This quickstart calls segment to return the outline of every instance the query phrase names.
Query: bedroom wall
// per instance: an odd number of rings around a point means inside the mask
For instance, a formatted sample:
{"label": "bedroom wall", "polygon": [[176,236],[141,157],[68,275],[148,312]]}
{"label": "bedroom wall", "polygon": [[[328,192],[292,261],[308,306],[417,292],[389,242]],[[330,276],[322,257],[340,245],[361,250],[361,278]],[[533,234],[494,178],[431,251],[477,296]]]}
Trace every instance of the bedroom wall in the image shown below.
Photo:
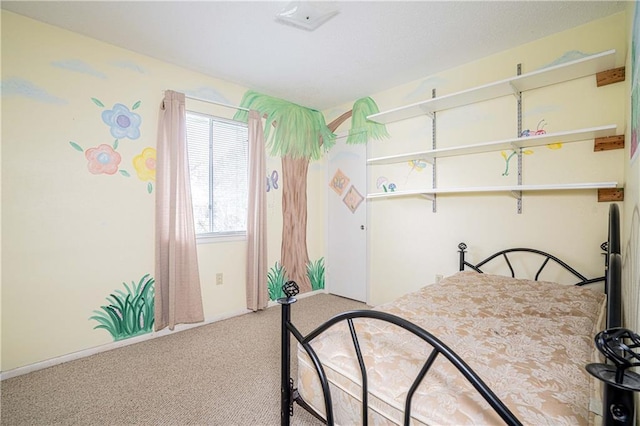
{"label": "bedroom wall", "polygon": [[[1,372],[113,344],[108,331],[93,328],[99,323],[90,319],[110,294],[154,272],[154,180],[140,179],[131,161],[146,148],[155,148],[156,142],[158,109],[165,89],[171,89],[199,97],[237,105],[247,88],[207,76],[8,12],[2,11],[2,267]],[[245,312],[245,241],[199,244],[198,250],[205,317],[207,321]],[[316,260],[324,255],[324,196],[309,197],[308,246],[310,259]],[[270,266],[280,259],[282,221],[281,189],[268,192],[268,245]],[[134,133],[116,139],[100,116],[116,104],[124,104],[132,118],[140,117],[139,136]],[[91,174],[85,152],[102,144],[110,145],[121,158],[116,174]],[[324,170],[321,162],[309,166],[308,187],[310,192],[322,193]],[[215,115],[231,118],[235,111],[189,100],[188,109],[207,109]],[[281,171],[280,159],[269,158],[268,171]],[[224,285],[215,285],[215,275],[218,271],[224,274]]]}
{"label": "bedroom wall", "polygon": [[[431,201],[418,197],[368,200],[369,224],[369,266],[370,304],[380,304],[434,281],[437,274],[449,275],[457,271],[457,244],[462,241],[468,243],[470,260],[479,260],[498,249],[510,246],[535,246],[565,258],[586,274],[594,276],[603,274],[603,258],[598,246],[606,239],[609,202],[597,203],[595,190],[523,194],[522,214],[517,213],[516,200],[508,194],[442,195],[437,197],[437,212],[433,213]],[[434,75],[372,95],[382,111],[430,98],[432,89],[440,96],[513,76],[520,62],[525,73],[565,60],[616,48],[616,66],[624,66],[628,49],[627,16],[621,13]],[[622,83],[596,88],[594,76],[526,93],[523,98],[523,129],[535,129],[543,119],[547,133],[610,124],[618,125],[618,134],[625,134],[628,88]],[[624,183],[625,150],[593,153],[593,141],[564,144],[559,150],[540,147],[530,149],[531,153],[523,156],[523,184],[609,181]],[[437,147],[471,144],[517,136],[516,97],[506,97],[437,114]],[[517,183],[516,162],[512,157],[507,170],[508,153],[493,152],[463,157],[437,159],[437,187],[508,185]],[[419,151],[431,148],[431,123],[426,116],[386,125],[391,139],[368,143],[368,158]],[[381,179],[396,184],[399,190],[431,186],[431,166],[405,163],[391,166],[368,166],[369,192],[379,192],[375,185]]]}
{"label": "bedroom wall", "polygon": [[[138,178],[130,160],[144,148],[155,146],[157,111],[164,89],[172,89],[237,105],[247,89],[13,14],[2,10],[2,195],[2,255],[1,344],[0,372],[109,344],[113,340],[105,330],[94,330],[95,322],[88,319],[111,292],[153,271],[153,188]],[[458,242],[466,241],[475,259],[505,245],[534,244],[574,260],[592,274],[600,272],[602,260],[596,248],[606,237],[605,223],[609,203],[597,203],[593,192],[524,195],[523,214],[517,215],[515,200],[507,196],[484,195],[439,197],[435,214],[429,201],[418,199],[369,201],[369,277],[372,303],[376,305],[434,280],[435,275],[456,272]],[[517,62],[527,72],[546,65],[573,50],[590,53],[617,48],[617,66],[629,61],[633,2],[628,11],[479,61],[372,95],[382,111],[430,97],[432,87],[441,95],[514,75]],[[601,88],[591,94],[590,82],[574,82],[558,93],[543,93],[525,98],[525,127],[533,128],[544,117],[548,132],[614,122],[622,129],[629,129],[628,82]],[[624,222],[627,242],[632,243],[630,205],[638,206],[638,161],[621,168],[629,150],[594,154],[590,145],[571,144],[549,153],[539,147],[525,159],[525,179],[625,180]],[[199,254],[205,315],[210,320],[244,311],[244,241],[199,245]],[[438,117],[438,145],[468,143],[514,136],[515,110],[509,100],[489,106],[481,105]],[[122,155],[121,169],[130,175],[93,175],[88,172],[86,158],[70,142],[84,149],[114,142],[99,114],[120,102],[131,109],[138,102],[135,112],[142,117],[139,139],[122,138],[117,149]],[[443,165],[439,185],[502,183],[506,162],[499,152],[466,159],[448,169]],[[323,257],[324,242],[326,178],[323,163],[311,163],[309,177],[309,209],[308,244],[310,259]],[[387,126],[392,139],[368,144],[369,157],[429,148],[431,131],[428,120],[416,119]],[[280,258],[281,209],[279,192],[269,192],[269,266]],[[430,171],[404,165],[389,174],[402,186],[418,185]],[[370,192],[376,179],[387,172],[369,171]],[[225,285],[215,286],[216,272],[224,272]],[[280,170],[279,160],[271,158],[267,168]],[[349,104],[331,110],[342,113],[353,106]],[[219,109],[219,115],[230,117],[234,111]],[[595,102],[573,101],[593,97]],[[327,123],[335,117],[327,112]],[[638,283],[637,265],[633,270]]]}

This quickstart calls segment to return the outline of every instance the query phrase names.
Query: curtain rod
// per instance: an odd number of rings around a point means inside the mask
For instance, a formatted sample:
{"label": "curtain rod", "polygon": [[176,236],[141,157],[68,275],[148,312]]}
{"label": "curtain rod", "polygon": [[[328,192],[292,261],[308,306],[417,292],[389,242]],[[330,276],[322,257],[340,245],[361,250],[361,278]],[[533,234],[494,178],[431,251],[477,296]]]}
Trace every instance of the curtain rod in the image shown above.
{"label": "curtain rod", "polygon": [[196,97],[187,95],[185,93],[185,98],[204,102],[213,104],[229,108],[237,109],[245,111],[249,112],[248,108],[241,107],[215,101]]}

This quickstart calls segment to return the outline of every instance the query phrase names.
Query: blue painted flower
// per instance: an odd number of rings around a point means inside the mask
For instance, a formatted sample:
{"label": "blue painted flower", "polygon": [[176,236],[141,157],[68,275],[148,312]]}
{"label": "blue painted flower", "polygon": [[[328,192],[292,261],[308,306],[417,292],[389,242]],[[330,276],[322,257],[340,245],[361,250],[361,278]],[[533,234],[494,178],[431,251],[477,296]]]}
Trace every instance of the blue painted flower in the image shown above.
{"label": "blue painted flower", "polygon": [[130,111],[127,106],[118,103],[113,106],[112,110],[105,110],[102,114],[102,118],[105,123],[111,127],[110,131],[113,137],[118,139],[122,138],[137,139],[140,135],[140,131],[139,127],[141,123],[141,116]]}

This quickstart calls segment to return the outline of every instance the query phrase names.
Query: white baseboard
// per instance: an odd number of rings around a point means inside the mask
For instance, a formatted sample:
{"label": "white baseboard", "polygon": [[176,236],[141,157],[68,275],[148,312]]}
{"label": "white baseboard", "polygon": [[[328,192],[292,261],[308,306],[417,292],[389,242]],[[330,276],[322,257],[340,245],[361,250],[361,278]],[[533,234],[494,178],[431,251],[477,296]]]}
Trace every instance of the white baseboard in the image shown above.
{"label": "white baseboard", "polygon": [[54,358],[9,370],[0,373],[0,381],[26,374],[67,362],[90,356],[99,353],[130,345],[160,337],[193,328],[198,327],[252,312],[245,309],[243,310],[207,319],[203,322],[194,324],[180,324],[176,325],[173,331],[166,328],[159,331],[105,344],[100,346],[79,351]]}
{"label": "white baseboard", "polygon": [[[0,381],[26,374],[60,364],[90,356],[99,353],[138,343],[189,329],[198,327],[252,312],[253,311],[244,309],[239,311],[222,315],[207,319],[202,323],[190,324],[178,324],[173,331],[166,328],[162,330],[114,342],[64,355],[2,372],[0,372]],[[297,295],[296,298],[300,299],[322,293],[326,293],[326,290],[322,289]],[[267,308],[280,305],[274,301],[269,301]]]}

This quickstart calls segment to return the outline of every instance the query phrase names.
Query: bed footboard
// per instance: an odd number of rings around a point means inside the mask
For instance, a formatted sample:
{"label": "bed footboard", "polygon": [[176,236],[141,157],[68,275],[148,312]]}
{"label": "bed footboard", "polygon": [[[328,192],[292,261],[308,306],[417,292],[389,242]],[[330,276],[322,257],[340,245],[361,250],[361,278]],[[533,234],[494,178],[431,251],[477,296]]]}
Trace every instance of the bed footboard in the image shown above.
{"label": "bed footboard", "polygon": [[314,365],[322,387],[324,396],[326,419],[319,417],[317,413],[311,412],[329,425],[334,425],[334,419],[331,392],[325,371],[317,355],[311,346],[311,342],[329,328],[342,321],[347,322],[360,369],[362,384],[362,424],[366,426],[368,422],[368,392],[366,367],[361,352],[357,334],[353,320],[359,318],[368,318],[388,322],[410,332],[430,345],[432,349],[417,376],[408,391],[404,409],[404,424],[409,425],[411,417],[411,407],[413,395],[438,356],[443,356],[457,369],[504,421],[508,425],[521,425],[520,421],[475,372],[452,350],[435,336],[422,328],[402,318],[385,312],[369,310],[360,310],[345,312],[335,316],[311,332],[307,336],[303,336],[290,321],[290,305],[296,302],[295,296],[298,290],[296,283],[290,282],[285,285],[287,297],[277,300],[282,306],[282,333],[281,422],[282,426],[289,425],[294,402],[302,402],[296,393],[290,378],[290,332],[295,337],[305,350]]}
{"label": "bed footboard", "polygon": [[290,335],[288,326],[291,322],[290,305],[296,302],[294,295],[279,299],[278,300],[282,307],[281,318],[281,414],[281,425],[290,425],[290,417],[293,413],[293,398],[292,400],[293,385],[290,370],[290,359],[291,355],[290,344]]}

